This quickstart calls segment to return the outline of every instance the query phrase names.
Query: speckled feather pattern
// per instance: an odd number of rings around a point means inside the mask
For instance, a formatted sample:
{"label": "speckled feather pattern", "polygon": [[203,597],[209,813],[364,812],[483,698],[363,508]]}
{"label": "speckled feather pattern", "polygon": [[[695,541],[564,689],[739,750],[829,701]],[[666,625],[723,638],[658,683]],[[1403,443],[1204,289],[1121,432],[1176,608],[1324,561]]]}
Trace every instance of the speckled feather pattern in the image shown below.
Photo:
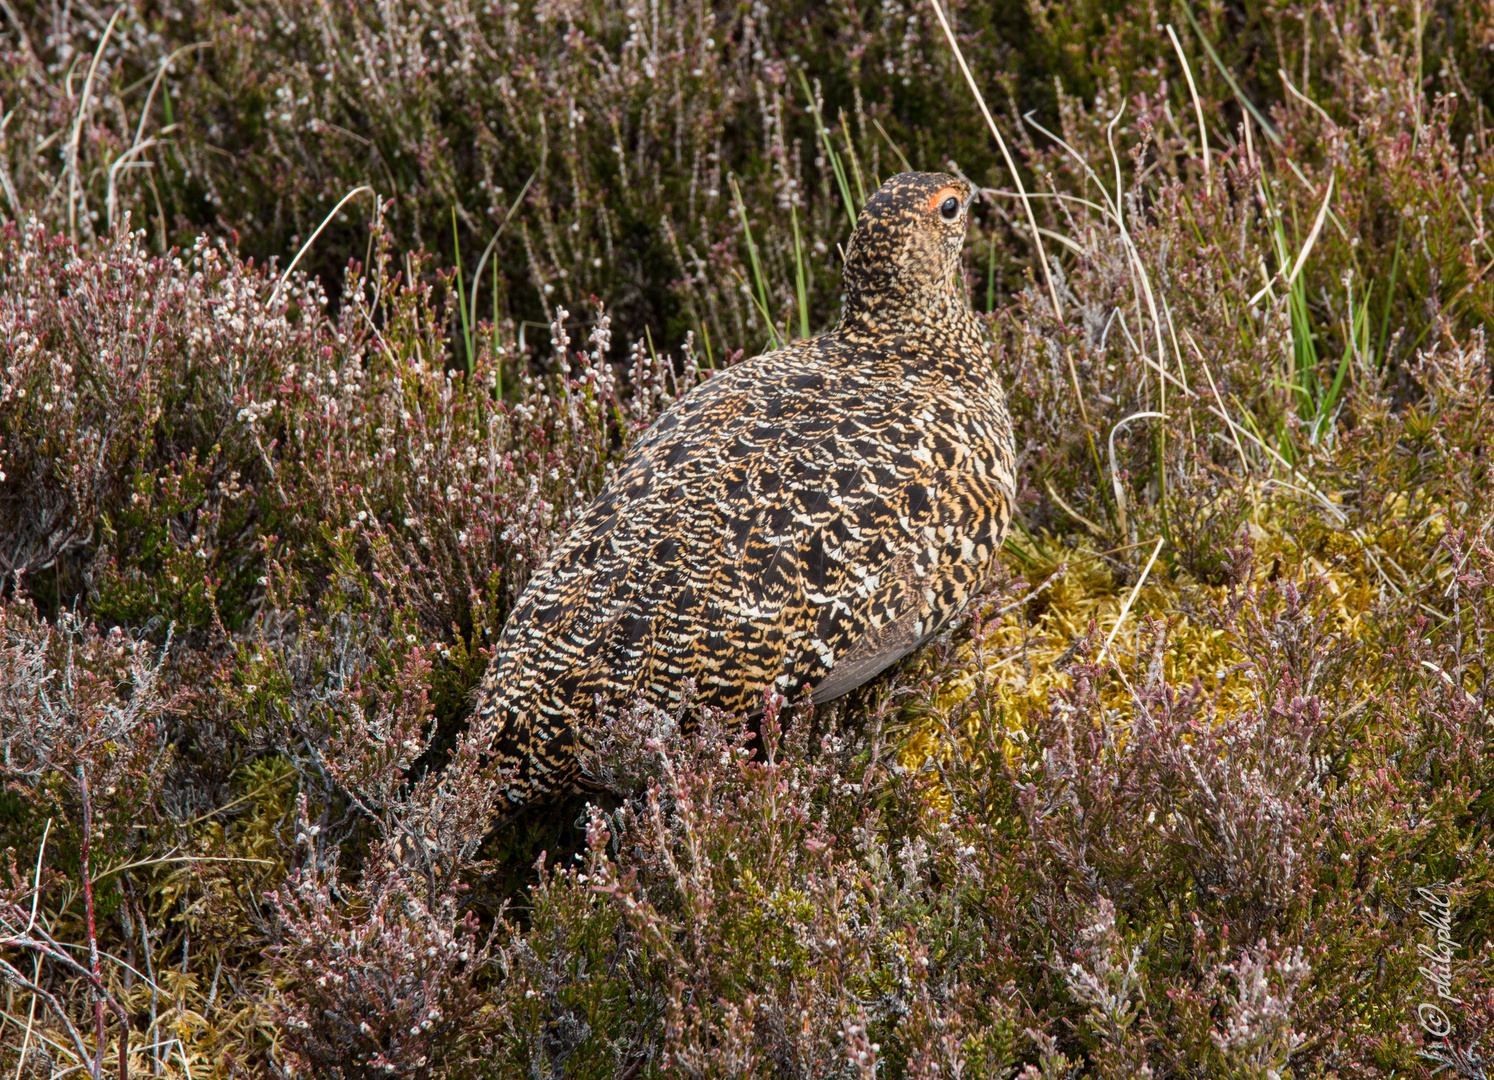
{"label": "speckled feather pattern", "polygon": [[[473,729],[502,774],[499,816],[542,794],[567,792],[582,779],[576,749],[596,723],[598,701],[627,708],[640,696],[660,707],[678,706],[686,680],[694,680],[697,703],[745,715],[758,711],[769,685],[793,699],[830,700],[867,681],[943,628],[989,575],[1009,525],[1014,497],[1010,419],[958,275],[971,186],[952,175],[907,173],[892,178],[867,202],[846,255],[844,312],[836,329],[739,364],[706,380],[660,417],[632,449],[619,471],[530,584],[510,617],[479,691]],[[951,195],[960,205],[948,221]]]}

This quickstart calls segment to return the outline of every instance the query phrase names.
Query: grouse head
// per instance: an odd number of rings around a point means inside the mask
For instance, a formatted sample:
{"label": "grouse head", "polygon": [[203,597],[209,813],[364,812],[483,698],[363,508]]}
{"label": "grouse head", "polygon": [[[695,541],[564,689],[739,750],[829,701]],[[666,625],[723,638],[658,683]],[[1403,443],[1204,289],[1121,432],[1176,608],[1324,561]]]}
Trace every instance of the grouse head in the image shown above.
{"label": "grouse head", "polygon": [[843,282],[845,304],[840,329],[896,333],[945,318],[952,309],[966,310],[960,279],[960,257],[968,221],[968,209],[977,192],[967,180],[948,174],[908,172],[892,176],[867,201],[860,214],[846,254]]}

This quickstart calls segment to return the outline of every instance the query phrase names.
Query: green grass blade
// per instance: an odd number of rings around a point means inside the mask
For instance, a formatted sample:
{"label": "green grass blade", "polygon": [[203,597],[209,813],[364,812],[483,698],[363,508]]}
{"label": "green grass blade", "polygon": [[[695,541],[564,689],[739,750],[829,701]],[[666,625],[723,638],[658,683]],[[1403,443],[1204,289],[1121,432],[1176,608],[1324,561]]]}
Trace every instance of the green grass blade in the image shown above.
{"label": "green grass blade", "polygon": [[[475,328],[476,322],[477,289],[480,283],[480,277],[483,267],[509,223],[517,212],[538,173],[537,168],[530,176],[502,220],[479,260],[474,273],[474,295],[472,300],[470,321]],[[495,304],[495,326],[497,321]]]}
{"label": "green grass blade", "polygon": [[463,276],[455,210],[453,205],[451,212],[455,255],[456,276],[461,314],[461,322],[466,355],[467,372],[470,376],[475,367],[475,357],[464,289]]}
{"label": "green grass blade", "polygon": [[822,127],[821,132],[827,156],[831,164],[844,205],[847,212],[849,225],[854,230],[857,218],[856,204],[852,198],[849,184],[844,167],[838,155],[830,142],[828,131]]}
{"label": "green grass blade", "polygon": [[749,296],[754,308],[763,318],[768,327],[770,349],[777,349],[780,345],[771,317],[756,293],[749,290]]}
{"label": "green grass blade", "polygon": [[[1306,302],[1305,284],[1299,275],[1289,286],[1287,296],[1289,317],[1292,330],[1292,348],[1291,355],[1293,368],[1285,383],[1297,390],[1299,399],[1298,412],[1303,419],[1312,419],[1315,414],[1315,376],[1317,364],[1316,348],[1313,342],[1311,322]],[[1284,231],[1283,218],[1277,211],[1268,186],[1262,188],[1267,204],[1267,210],[1273,224],[1271,236],[1283,275],[1292,263],[1291,249]]]}
{"label": "green grass blade", "polygon": [[811,90],[807,78],[801,68],[798,76],[825,155],[830,164],[850,222],[851,228],[854,229],[857,216],[856,207],[852,200],[849,184],[844,168],[830,138],[830,134],[823,122],[819,106]]}
{"label": "green grass blade", "polygon": [[874,125],[897,157],[905,172],[910,172],[914,171],[911,165],[899,146],[892,140],[879,120],[873,117]]}
{"label": "green grass blade", "polygon": [[491,347],[496,378],[496,400],[503,401],[503,372],[498,349],[498,334],[499,316],[498,293],[498,267],[496,259],[492,264],[492,295],[493,317],[490,331],[492,336]]}
{"label": "green grass blade", "polygon": [[1355,308],[1352,296],[1352,283],[1348,289],[1349,323],[1349,339],[1334,378],[1327,394],[1322,397],[1313,427],[1313,438],[1315,443],[1320,436],[1321,425],[1330,419],[1341,393],[1353,353],[1357,351],[1363,356],[1368,345],[1368,306],[1373,286],[1367,291],[1359,306]]}
{"label": "green grass blade", "polygon": [[792,203],[790,207],[795,249],[796,287],[801,339],[810,337],[806,293],[806,276],[796,209]]}
{"label": "green grass blade", "polygon": [[1382,315],[1379,337],[1379,345],[1376,351],[1377,365],[1383,371],[1388,345],[1388,327],[1394,300],[1403,235],[1404,217],[1398,221],[1397,237],[1394,251],[1387,295]]}
{"label": "green grass blade", "polygon": [[1166,471],[1166,426],[1158,425],[1154,433],[1154,448],[1156,467],[1156,479],[1158,486],[1158,502],[1163,536],[1170,543],[1172,538],[1168,508],[1168,493]]}
{"label": "green grass blade", "polygon": [[995,284],[996,257],[995,244],[996,237],[993,230],[990,238],[987,292],[986,296],[987,302],[986,312],[994,311]]}
{"label": "green grass blade", "polygon": [[856,184],[858,199],[858,205],[864,205],[867,197],[862,174],[847,120],[844,110],[842,109],[839,114],[841,132],[846,144],[846,149],[851,165]]}
{"label": "green grass blade", "polygon": [[745,208],[735,176],[729,177],[738,216],[742,224],[744,236],[747,244],[757,292],[754,298],[767,324],[771,348],[776,349],[780,346],[775,326],[769,313],[766,288],[757,250],[752,235]]}
{"label": "green grass blade", "polygon": [[1248,110],[1261,129],[1274,144],[1279,146],[1282,142],[1274,128],[1243,92],[1202,31],[1191,9],[1191,5],[1185,1],[1181,8],[1194,33],[1214,65],[1244,108]]}
{"label": "green grass blade", "polygon": [[1312,333],[1312,328],[1301,279],[1293,283],[1289,296],[1290,311],[1293,334],[1294,362],[1297,368],[1296,376],[1300,383],[1301,413],[1304,419],[1310,417],[1314,411],[1314,399],[1317,390],[1316,373],[1318,359]]}
{"label": "green grass blade", "polygon": [[1349,367],[1351,352],[1346,348],[1342,357],[1336,373],[1329,390],[1320,403],[1318,414],[1313,426],[1313,434],[1315,442],[1319,434],[1319,430],[1322,424],[1330,419],[1339,396]]}

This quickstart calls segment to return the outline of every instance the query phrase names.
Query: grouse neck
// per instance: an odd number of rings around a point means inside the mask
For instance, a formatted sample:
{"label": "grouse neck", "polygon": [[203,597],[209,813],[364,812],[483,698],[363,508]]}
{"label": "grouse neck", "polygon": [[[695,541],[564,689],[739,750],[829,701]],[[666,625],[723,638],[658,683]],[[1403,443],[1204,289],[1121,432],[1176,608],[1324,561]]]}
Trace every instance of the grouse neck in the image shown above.
{"label": "grouse neck", "polygon": [[871,343],[901,336],[969,338],[979,341],[980,330],[965,299],[951,287],[897,291],[882,291],[858,295],[848,288],[842,313],[835,332],[846,339]]}

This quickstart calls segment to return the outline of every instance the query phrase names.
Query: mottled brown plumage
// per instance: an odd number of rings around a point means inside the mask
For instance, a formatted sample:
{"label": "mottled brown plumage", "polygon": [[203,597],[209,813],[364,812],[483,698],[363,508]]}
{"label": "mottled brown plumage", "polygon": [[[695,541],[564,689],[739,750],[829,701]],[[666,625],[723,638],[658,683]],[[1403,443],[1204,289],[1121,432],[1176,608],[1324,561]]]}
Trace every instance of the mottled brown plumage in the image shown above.
{"label": "mottled brown plumage", "polygon": [[627,707],[640,695],[659,707],[677,706],[686,679],[694,680],[698,703],[746,715],[759,709],[768,685],[791,697],[831,700],[874,677],[943,627],[990,573],[1013,512],[1013,450],[1006,406],[967,303],[959,269],[972,186],[950,175],[909,173],[889,179],[864,207],[846,254],[844,311],[836,328],[720,372],[685,396],[651,427],[519,600],[480,688],[472,734],[501,769],[499,817],[534,797],[573,789],[581,775],[575,748],[595,723],[597,699]]}

